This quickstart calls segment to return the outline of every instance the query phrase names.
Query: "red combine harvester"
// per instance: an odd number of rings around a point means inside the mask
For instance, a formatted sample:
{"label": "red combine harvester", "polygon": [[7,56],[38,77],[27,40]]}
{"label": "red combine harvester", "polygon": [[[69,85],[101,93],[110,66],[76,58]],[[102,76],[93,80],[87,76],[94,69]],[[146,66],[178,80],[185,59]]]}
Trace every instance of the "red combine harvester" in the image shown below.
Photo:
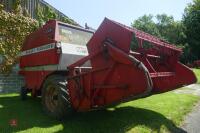
{"label": "red combine harvester", "polygon": [[128,27],[106,18],[95,33],[89,30],[84,29],[53,20],[48,22],[41,28],[27,37],[22,49],[20,61],[20,74],[24,76],[26,85],[21,90],[21,96],[23,100],[27,93],[31,92],[32,96],[42,95],[42,102],[47,113],[56,118],[61,118],[73,111],[86,111],[103,107],[116,103],[128,101],[148,96],[157,93],[161,93],[169,91],[185,85],[191,84],[196,82],[196,78],[192,70],[182,64],[178,60],[182,50],[153,36],[133,28]]}

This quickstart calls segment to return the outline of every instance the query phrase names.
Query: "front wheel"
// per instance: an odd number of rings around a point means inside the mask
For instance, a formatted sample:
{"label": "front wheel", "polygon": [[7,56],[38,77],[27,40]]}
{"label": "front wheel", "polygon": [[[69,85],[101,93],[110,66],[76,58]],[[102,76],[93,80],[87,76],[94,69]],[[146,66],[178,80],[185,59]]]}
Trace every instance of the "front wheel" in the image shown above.
{"label": "front wheel", "polygon": [[71,115],[73,111],[71,106],[69,92],[67,88],[67,82],[66,77],[58,75],[54,75],[49,77],[48,78],[45,82],[42,89],[42,102],[44,109],[45,112],[52,117],[60,120],[66,117],[67,116]]}

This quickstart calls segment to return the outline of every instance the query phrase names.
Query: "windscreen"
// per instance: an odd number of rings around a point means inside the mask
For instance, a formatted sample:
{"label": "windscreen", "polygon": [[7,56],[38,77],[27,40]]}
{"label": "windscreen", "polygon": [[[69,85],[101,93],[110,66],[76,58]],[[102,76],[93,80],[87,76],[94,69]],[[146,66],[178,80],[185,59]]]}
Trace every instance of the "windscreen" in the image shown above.
{"label": "windscreen", "polygon": [[59,27],[59,31],[60,41],[66,43],[73,44],[82,45],[86,45],[90,39],[92,37],[93,33],[85,31],[84,31],[77,29],[71,28],[64,25],[61,25],[60,23]]}

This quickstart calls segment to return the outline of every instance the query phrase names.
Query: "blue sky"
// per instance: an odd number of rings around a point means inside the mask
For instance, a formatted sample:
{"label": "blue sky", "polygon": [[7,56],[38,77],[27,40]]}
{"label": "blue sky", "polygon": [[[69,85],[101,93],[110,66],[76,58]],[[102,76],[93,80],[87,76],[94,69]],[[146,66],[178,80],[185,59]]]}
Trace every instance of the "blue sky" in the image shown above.
{"label": "blue sky", "polygon": [[44,0],[74,20],[83,26],[87,22],[89,26],[90,26],[94,28],[98,28],[98,27],[104,18],[105,17],[107,17],[116,21],[117,21],[126,25],[130,25],[134,20],[141,16],[145,14],[153,14],[153,15],[165,13],[169,15],[173,15],[176,21],[177,20],[181,20],[184,9],[188,3],[192,2],[192,0]]}

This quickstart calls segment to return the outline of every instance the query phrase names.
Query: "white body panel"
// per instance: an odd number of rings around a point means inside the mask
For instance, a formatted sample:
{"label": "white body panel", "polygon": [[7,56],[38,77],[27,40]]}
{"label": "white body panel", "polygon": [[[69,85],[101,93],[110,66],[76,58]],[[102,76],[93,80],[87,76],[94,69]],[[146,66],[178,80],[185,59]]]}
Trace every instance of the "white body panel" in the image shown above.
{"label": "white body panel", "polygon": [[[76,62],[82,58],[88,55],[88,51],[86,46],[73,44],[65,43],[61,43],[61,47],[62,53],[61,55],[59,64],[61,67],[68,66]],[[89,62],[88,62],[82,66],[86,67],[90,67],[91,66]]]}

